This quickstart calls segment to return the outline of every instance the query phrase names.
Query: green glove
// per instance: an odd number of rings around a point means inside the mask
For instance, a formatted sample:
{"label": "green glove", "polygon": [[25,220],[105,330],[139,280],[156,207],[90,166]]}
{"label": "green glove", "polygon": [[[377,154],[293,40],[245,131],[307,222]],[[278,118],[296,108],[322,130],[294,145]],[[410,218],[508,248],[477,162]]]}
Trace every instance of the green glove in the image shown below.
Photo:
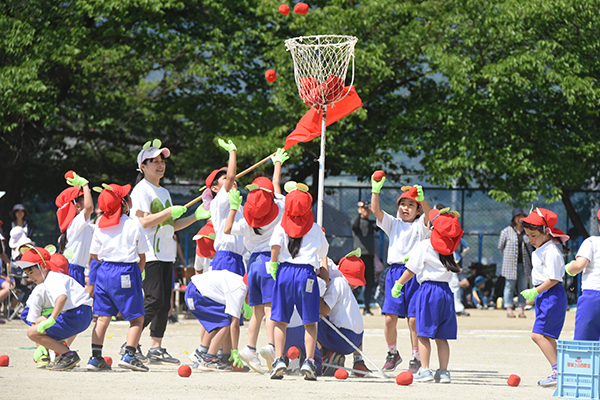
{"label": "green glove", "polygon": [[535,299],[539,294],[539,293],[536,288],[532,288],[530,289],[523,290],[520,294],[528,301],[531,301]]}
{"label": "green glove", "polygon": [[276,151],[275,155],[271,155],[270,157],[273,163],[279,162],[282,164],[287,160],[290,158],[286,151],[282,148],[280,148]]}
{"label": "green glove", "polygon": [[400,282],[396,281],[393,288],[392,289],[391,293],[394,298],[398,298],[399,297],[401,293],[401,289],[402,289],[404,285],[399,283]]}
{"label": "green glove", "polygon": [[406,255],[403,259],[402,263],[405,264],[407,263],[410,258],[410,254]]}
{"label": "green glove", "polygon": [[424,200],[424,195],[423,191],[422,186],[418,185],[414,185],[417,189],[418,196],[416,197],[416,201],[420,202]]}
{"label": "green glove", "polygon": [[278,269],[278,262],[268,262],[266,263],[267,267],[267,272],[272,276],[274,280],[276,280],[276,276]]}
{"label": "green glove", "polygon": [[230,205],[230,210],[239,210],[240,207],[242,202],[242,197],[238,189],[233,189],[228,192],[229,201]]}
{"label": "green glove", "polygon": [[49,354],[47,349],[43,345],[39,345],[36,349],[33,356],[35,362],[38,362],[40,358],[44,355],[48,356]]}
{"label": "green glove", "polygon": [[251,306],[249,306],[245,301],[243,304],[243,311],[244,317],[246,320],[250,320],[252,318],[253,314],[253,310]]}
{"label": "green glove", "polygon": [[233,349],[231,350],[231,354],[229,360],[230,361],[232,361],[232,365],[235,367],[239,368],[243,368],[244,367],[244,363],[243,362],[239,356],[238,351],[237,349]]}
{"label": "green glove", "polygon": [[372,192],[375,193],[380,193],[380,191],[386,179],[385,177],[382,177],[381,181],[377,182],[374,178],[374,176],[373,174],[371,178],[372,188]]}
{"label": "green glove", "polygon": [[89,183],[86,179],[80,176],[75,173],[73,173],[74,178],[67,178],[66,181],[70,186],[77,186],[82,187]]}
{"label": "green glove", "polygon": [[230,140],[227,142],[226,142],[222,139],[219,138],[218,141],[219,146],[223,148],[227,151],[229,152],[234,151],[238,150],[237,149],[234,143]]}
{"label": "green glove", "polygon": [[38,332],[40,333],[44,333],[44,331],[54,325],[56,322],[54,318],[50,316],[45,320],[39,323],[37,327]]}
{"label": "green glove", "polygon": [[53,308],[45,308],[47,309],[43,309],[41,315],[43,316],[47,316],[51,314],[53,310]]}
{"label": "green glove", "polygon": [[575,261],[576,260],[573,260],[571,261],[565,265],[565,272],[570,276],[575,276],[578,274],[572,274],[569,270],[569,269],[571,266]]}
{"label": "green glove", "polygon": [[170,207],[172,214],[173,219],[177,219],[181,217],[187,210],[188,209],[184,206],[179,206],[175,205]]}
{"label": "green glove", "polygon": [[195,213],[195,217],[197,220],[208,219],[211,217],[211,211],[209,210],[205,210],[203,205],[202,204],[196,209]]}

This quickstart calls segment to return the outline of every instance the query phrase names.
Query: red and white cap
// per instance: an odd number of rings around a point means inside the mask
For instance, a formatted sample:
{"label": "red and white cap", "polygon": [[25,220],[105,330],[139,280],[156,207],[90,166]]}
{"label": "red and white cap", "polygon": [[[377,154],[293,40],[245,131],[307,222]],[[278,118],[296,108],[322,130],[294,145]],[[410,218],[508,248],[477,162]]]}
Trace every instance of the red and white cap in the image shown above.
{"label": "red and white cap", "polygon": [[167,148],[160,148],[162,144],[160,140],[155,139],[151,142],[147,142],[144,146],[142,150],[138,154],[137,159],[138,169],[140,169],[143,162],[147,159],[151,159],[156,157],[160,154],[163,154],[163,157],[166,158],[170,157],[170,150]]}
{"label": "red and white cap", "polygon": [[[399,204],[400,200],[404,198],[410,199],[418,203],[419,207],[422,203],[415,199],[418,197],[418,192],[416,187],[412,186],[403,192],[403,193],[397,200],[397,204]],[[402,187],[403,190],[408,187]]]}
{"label": "red and white cap", "polygon": [[62,191],[56,199],[55,203],[58,208],[56,213],[61,233],[66,231],[66,230],[74,218],[77,214],[77,210],[73,202],[79,196],[83,195],[83,190],[78,187],[71,187]]}
{"label": "red and white cap", "polygon": [[262,227],[271,223],[278,216],[279,208],[274,201],[274,186],[270,179],[263,177],[257,177],[252,183],[246,187],[249,191],[243,210],[244,218],[251,227],[256,228]]}
{"label": "red and white cap", "polygon": [[570,237],[559,229],[554,227],[558,220],[557,214],[549,210],[542,208],[537,208],[530,212],[529,216],[521,219],[521,223],[525,222],[532,225],[541,226],[548,228],[548,232],[552,237],[557,239],[564,243],[569,240]]}
{"label": "red and white cap", "polygon": [[212,257],[216,252],[214,248],[215,232],[212,222],[209,221],[205,226],[201,228],[198,232],[192,239],[196,241],[197,246],[196,249],[196,253],[199,257],[208,258]]}
{"label": "red and white cap", "polygon": [[358,286],[358,287],[366,285],[365,272],[365,265],[363,261],[360,257],[360,247],[358,251],[354,251],[348,254],[339,261],[339,270],[344,276],[350,285]]}
{"label": "red and white cap", "polygon": [[292,238],[300,238],[307,234],[310,230],[314,222],[314,216],[312,212],[312,203],[313,199],[310,193],[300,190],[292,190],[286,197],[284,212],[281,223],[281,225],[287,234]]}
{"label": "red and white cap", "polygon": [[206,179],[205,181],[206,187],[210,189],[214,182],[214,180],[218,172],[223,171],[227,171],[227,167],[221,167],[221,168],[213,170]]}
{"label": "red and white cap", "polygon": [[98,198],[98,206],[104,213],[98,223],[99,228],[105,228],[116,225],[119,223],[121,215],[121,206],[122,202],[129,193],[131,189],[131,185],[127,184],[123,186],[118,185],[113,183],[109,185],[104,185],[104,189],[100,194]]}
{"label": "red and white cap", "polygon": [[63,255],[58,253],[53,253],[50,260],[57,268],[57,272],[60,272],[66,275],[69,275],[69,262],[67,258]]}
{"label": "red and white cap", "polygon": [[16,261],[15,264],[23,269],[33,267],[39,264],[52,271],[61,272],[59,268],[51,261],[51,255],[46,249],[39,247],[32,247],[24,253],[19,261]]}
{"label": "red and white cap", "polygon": [[429,218],[433,227],[430,239],[430,241],[435,251],[443,255],[449,255],[454,253],[460,243],[460,240],[464,233],[464,232],[460,225],[459,219],[454,215],[455,211],[449,212],[444,212],[449,209],[442,210],[432,209],[429,213]]}

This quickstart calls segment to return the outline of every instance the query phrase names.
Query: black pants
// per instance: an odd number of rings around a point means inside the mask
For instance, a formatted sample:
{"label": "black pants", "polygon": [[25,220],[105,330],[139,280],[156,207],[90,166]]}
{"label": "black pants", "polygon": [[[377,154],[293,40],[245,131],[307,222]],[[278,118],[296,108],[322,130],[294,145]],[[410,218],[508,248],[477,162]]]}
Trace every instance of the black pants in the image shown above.
{"label": "black pants", "polygon": [[150,337],[162,338],[166,329],[168,319],[168,315],[171,305],[170,301],[171,297],[173,277],[173,262],[151,261],[145,264],[145,278],[143,282],[145,315],[143,328],[150,325]]}
{"label": "black pants", "polygon": [[364,290],[364,311],[370,311],[370,306],[372,298],[373,290],[376,286],[375,281],[375,277],[374,256],[369,254],[367,255],[362,255],[361,258],[365,265],[365,276],[366,284]]}

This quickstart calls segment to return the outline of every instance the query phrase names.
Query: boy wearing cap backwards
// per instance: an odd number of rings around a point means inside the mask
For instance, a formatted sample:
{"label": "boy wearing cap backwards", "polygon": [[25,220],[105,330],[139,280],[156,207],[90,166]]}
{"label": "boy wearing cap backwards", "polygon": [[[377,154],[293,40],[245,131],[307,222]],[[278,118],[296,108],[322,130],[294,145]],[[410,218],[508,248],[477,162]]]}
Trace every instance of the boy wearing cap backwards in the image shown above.
{"label": "boy wearing cap backwards", "polygon": [[555,244],[564,243],[570,238],[556,227],[557,215],[550,210],[537,208],[527,217],[521,219],[521,223],[527,234],[531,245],[537,249],[532,254],[532,282],[535,287],[521,292],[524,298],[529,301],[535,300],[536,319],[533,328],[532,339],[540,348],[552,367],[552,374],[546,379],[538,381],[538,385],[543,387],[556,386],[557,382],[557,340],[563,327],[566,314],[567,304],[566,292],[562,284],[564,273],[564,260],[561,252]]}
{"label": "boy wearing cap backwards", "polygon": [[67,178],[67,183],[73,187],[64,190],[56,199],[55,203],[58,208],[56,213],[61,233],[58,252],[62,254],[66,249],[73,253],[69,265],[69,274],[78,282],[85,287],[85,266],[88,265],[90,255],[89,250],[93,233],[93,228],[90,222],[90,218],[94,208],[94,204],[88,182],[89,181],[73,172],[73,177]]}
{"label": "boy wearing cap backwards", "polygon": [[[359,248],[340,259],[339,268],[330,265],[330,281],[325,293],[320,302],[320,314],[325,317],[347,338],[358,348],[362,349],[364,326],[359,307],[352,290],[365,285],[365,263],[360,259],[361,252]],[[320,350],[325,361],[337,365],[344,366],[345,355],[354,353],[353,370],[360,366],[366,368],[362,356],[326,323],[322,322],[318,324],[318,341],[321,346]],[[326,367],[324,371],[324,376],[333,376],[336,368]]]}
{"label": "boy wearing cap backwards", "polygon": [[88,328],[92,320],[92,301],[88,296],[83,287],[76,282],[73,278],[58,271],[58,267],[52,262],[50,253],[45,248],[35,247],[25,252],[20,261],[15,262],[38,286],[43,286],[53,309],[48,317],[39,316],[27,331],[28,337],[34,342],[56,352],[57,357],[53,363],[48,364],[47,368],[56,371],[71,369],[75,367],[80,360],[77,352],[70,350],[62,341],[73,337]]}
{"label": "boy wearing cap backwards", "polygon": [[302,319],[306,331],[305,338],[306,358],[300,370],[306,380],[316,380],[316,367],[314,357],[314,351],[317,340],[317,328],[316,324],[319,320],[319,305],[320,301],[316,270],[320,268],[319,260],[327,256],[329,245],[322,230],[314,221],[312,210],[312,197],[308,192],[308,187],[302,183],[288,182],[285,186],[287,193],[284,212],[281,223],[276,227],[270,240],[271,252],[271,261],[266,265],[275,280],[272,302],[271,320],[276,321],[274,335],[276,355],[272,368],[271,379],[282,379],[287,366],[282,358],[286,339],[286,330],[295,306]]}
{"label": "boy wearing cap backwards", "polygon": [[130,321],[125,351],[118,365],[123,368],[146,372],[148,368],[134,356],[141,336],[144,319],[144,302],[141,272],[144,268],[145,256],[149,249],[142,226],[135,220],[126,215],[131,208],[130,185],[121,186],[112,184],[105,186],[98,199],[99,206],[104,213],[93,236],[90,252],[93,258],[102,262],[95,271],[90,271],[90,276],[95,275],[93,290],[94,310],[98,317],[92,333],[92,355],[87,366],[88,370],[100,371],[111,369],[102,356],[102,349],[106,331],[113,317],[120,312],[125,321]]}
{"label": "boy wearing cap backwards", "polygon": [[234,223],[242,198],[238,190],[229,190],[230,211],[225,223],[224,233],[243,237],[245,247],[251,254],[247,264],[248,280],[249,303],[253,311],[248,330],[248,345],[239,353],[242,360],[256,372],[264,373],[256,350],[256,346],[261,323],[266,314],[266,332],[268,344],[260,349],[260,353],[267,361],[267,365],[270,370],[275,355],[274,338],[274,330],[275,322],[271,320],[271,304],[274,281],[270,274],[266,271],[265,264],[270,261],[271,256],[269,243],[275,227],[280,223],[284,211],[285,199],[281,192],[280,182],[281,166],[289,157],[283,149],[279,149],[271,158],[274,165],[273,182],[265,177],[259,177],[246,187],[249,191],[243,211],[243,217]]}
{"label": "boy wearing cap backwards", "polygon": [[[415,279],[409,281],[398,298],[394,298],[391,293],[394,282],[400,278],[406,269],[405,265],[406,261],[419,242],[423,240],[428,236],[429,212],[431,208],[424,198],[421,186],[417,185],[410,187],[406,186],[401,189],[405,192],[397,200],[397,219],[380,209],[379,193],[386,178],[382,177],[379,182],[374,179],[374,174],[371,179],[372,185],[372,211],[377,219],[377,225],[389,236],[388,262],[391,266],[385,278],[385,296],[382,311],[385,315],[384,334],[388,349],[386,361],[383,367],[383,371],[393,371],[403,361],[397,349],[397,325],[398,317],[407,319],[410,332],[412,348],[412,357],[409,363],[409,371],[416,374],[421,364],[417,336],[415,317],[417,312],[413,298],[420,285]],[[421,211],[425,212],[421,219]]]}
{"label": "boy wearing cap backwards", "polygon": [[[450,375],[447,369],[449,358],[449,349],[448,340],[455,340],[457,333],[457,325],[454,302],[454,296],[449,286],[452,275],[460,270],[453,255],[460,243],[463,232],[458,219],[460,215],[456,212],[447,208],[440,210],[435,209],[428,212],[432,227],[431,237],[420,242],[412,252],[406,266],[406,270],[395,284],[392,290],[392,295],[396,298],[400,296],[403,286],[415,276],[421,286],[414,297],[417,312],[416,323],[418,342],[422,365],[415,375],[414,380],[424,382],[434,381],[442,383],[450,383]],[[430,339],[435,339],[439,361],[439,368],[434,375],[429,366],[431,350]]]}
{"label": "boy wearing cap backwards", "polygon": [[[143,281],[145,315],[144,319],[143,328],[150,326],[150,348],[145,358],[139,347],[137,356],[141,361],[163,362],[175,364],[179,364],[179,360],[171,356],[162,345],[163,336],[166,329],[171,303],[171,293],[173,278],[173,264],[176,258],[176,242],[173,238],[175,232],[185,228],[197,220],[194,216],[179,218],[188,210],[183,206],[172,205],[172,200],[169,191],[160,186],[160,180],[165,176],[166,166],[164,159],[171,155],[169,148],[161,148],[162,143],[157,138],[151,142],[147,142],[138,154],[137,159],[139,174],[134,188],[131,194],[132,205],[131,210],[131,216],[137,218],[144,229],[150,247],[146,254],[145,277]],[[120,349],[121,354],[125,354],[125,344]]]}
{"label": "boy wearing cap backwards", "polygon": [[[582,295],[578,298],[575,325],[574,340],[583,340],[600,341],[600,236],[591,236],[584,240],[577,253],[576,258],[565,266],[565,272],[571,276],[575,276],[582,272]],[[600,229],[600,209],[597,214]]]}

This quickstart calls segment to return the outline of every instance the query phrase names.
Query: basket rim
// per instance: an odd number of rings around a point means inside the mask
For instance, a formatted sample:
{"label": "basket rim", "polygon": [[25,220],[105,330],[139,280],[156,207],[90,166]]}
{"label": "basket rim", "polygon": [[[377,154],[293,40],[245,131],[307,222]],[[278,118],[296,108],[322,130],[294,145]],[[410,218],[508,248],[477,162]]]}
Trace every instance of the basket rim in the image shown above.
{"label": "basket rim", "polygon": [[[286,46],[292,44],[296,46],[311,47],[338,46],[348,44],[355,44],[358,42],[358,38],[354,36],[346,35],[310,35],[308,36],[301,36],[290,38],[285,40]],[[319,39],[322,38],[334,38],[345,39],[340,41],[337,43],[326,43],[310,44],[302,43],[303,40],[310,39]]]}

